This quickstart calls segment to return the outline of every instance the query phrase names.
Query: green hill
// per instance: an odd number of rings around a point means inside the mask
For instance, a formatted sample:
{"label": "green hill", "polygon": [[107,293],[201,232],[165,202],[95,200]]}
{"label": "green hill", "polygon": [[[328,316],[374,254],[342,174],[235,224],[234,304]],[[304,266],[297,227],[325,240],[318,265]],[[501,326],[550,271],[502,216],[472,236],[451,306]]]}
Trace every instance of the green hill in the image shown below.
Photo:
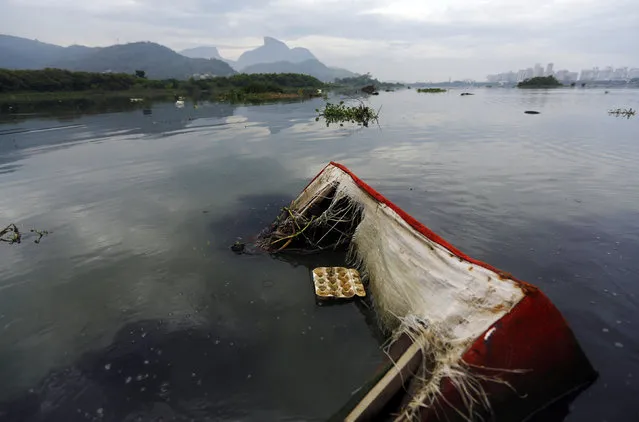
{"label": "green hill", "polygon": [[220,60],[212,59],[197,59],[185,57],[166,47],[158,44],[147,42],[140,42],[100,48],[92,48],[81,46],[63,47],[28,39],[4,35],[0,35],[0,68],[13,69],[30,69],[57,68],[79,71],[125,73],[133,73],[137,70],[144,70],[149,78],[156,79],[186,79],[196,74],[205,74],[217,76],[226,76],[236,73],[228,64]]}
{"label": "green hill", "polygon": [[214,59],[194,59],[183,56],[168,48],[158,44],[147,42],[139,42],[128,44],[111,46],[95,50],[86,55],[73,59],[64,59],[58,62],[54,63],[54,67],[75,70],[95,72],[134,73],[138,69],[146,71],[147,76],[152,79],[166,79],[171,78],[186,79],[196,74],[207,74],[217,76],[226,76],[236,73],[227,63]]}

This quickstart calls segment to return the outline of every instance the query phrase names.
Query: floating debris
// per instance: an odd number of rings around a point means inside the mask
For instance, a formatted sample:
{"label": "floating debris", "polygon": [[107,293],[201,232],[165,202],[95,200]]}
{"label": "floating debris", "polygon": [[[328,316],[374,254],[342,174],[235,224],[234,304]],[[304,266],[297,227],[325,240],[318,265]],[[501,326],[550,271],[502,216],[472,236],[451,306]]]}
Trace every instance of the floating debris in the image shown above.
{"label": "floating debris", "polygon": [[245,244],[241,242],[237,241],[231,246],[231,250],[236,253],[239,254],[243,253],[245,249]]}
{"label": "floating debris", "polygon": [[529,114],[536,115],[541,113],[538,111],[531,110],[527,110],[523,112],[526,114]]}
{"label": "floating debris", "polygon": [[321,117],[325,119],[327,127],[332,123],[338,123],[342,126],[344,122],[348,122],[355,123],[362,126],[367,127],[371,121],[377,123],[378,123],[379,110],[377,112],[372,108],[360,101],[360,104],[356,106],[347,106],[344,101],[340,101],[339,104],[326,103],[324,110],[316,109],[319,114],[315,120],[319,121]]}
{"label": "floating debris", "polygon": [[[339,299],[350,299],[356,296],[362,297],[367,296],[358,271],[354,269],[349,269],[342,267],[319,267],[312,270],[316,296],[321,300],[332,298]],[[307,329],[311,330],[310,325]]]}
{"label": "floating debris", "polygon": [[50,233],[46,230],[31,229],[30,232],[37,234],[39,237],[33,241],[35,242],[33,243],[39,244],[42,238],[43,237],[48,235]]}
{"label": "floating debris", "polygon": [[[10,224],[0,231],[0,241],[10,243],[8,244],[18,243],[22,243],[23,235],[15,224]],[[50,232],[46,230],[30,229],[30,232],[36,234],[38,237],[34,241],[34,243],[39,244],[42,238],[50,234]]]}
{"label": "floating debris", "polygon": [[625,117],[629,119],[631,117],[636,115],[636,111],[631,108],[627,109],[623,108],[616,108],[618,109],[609,110],[607,114],[612,115],[616,117]]}
{"label": "floating debris", "polygon": [[10,224],[1,231],[0,232],[0,241],[6,242],[10,244],[17,243],[21,243],[22,236],[19,230],[14,223]]}
{"label": "floating debris", "polygon": [[463,92],[465,93],[461,93],[460,96],[468,96],[475,95],[475,94],[467,92]]}

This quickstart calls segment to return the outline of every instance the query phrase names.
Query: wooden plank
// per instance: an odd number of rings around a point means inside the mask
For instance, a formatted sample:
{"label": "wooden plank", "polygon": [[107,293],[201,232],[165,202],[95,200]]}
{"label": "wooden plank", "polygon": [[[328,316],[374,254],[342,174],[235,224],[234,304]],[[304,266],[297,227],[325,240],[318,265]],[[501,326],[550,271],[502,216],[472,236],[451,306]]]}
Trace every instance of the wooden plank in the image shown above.
{"label": "wooden plank", "polygon": [[421,338],[419,342],[413,342],[390,368],[383,377],[379,380],[356,406],[351,411],[346,417],[345,421],[352,422],[365,421],[374,419],[384,407],[397,393],[402,387],[415,373],[423,357],[420,346]]}

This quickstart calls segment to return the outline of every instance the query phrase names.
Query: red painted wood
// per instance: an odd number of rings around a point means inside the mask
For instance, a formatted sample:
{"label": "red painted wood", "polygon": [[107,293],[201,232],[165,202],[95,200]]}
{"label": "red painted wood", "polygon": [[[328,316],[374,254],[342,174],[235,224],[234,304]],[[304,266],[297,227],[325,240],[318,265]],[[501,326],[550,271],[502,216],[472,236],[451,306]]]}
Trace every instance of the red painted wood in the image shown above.
{"label": "red painted wood", "polygon": [[[483,380],[481,384],[488,395],[492,410],[479,409],[484,418],[491,417],[497,420],[518,421],[525,420],[528,416],[573,393],[577,393],[595,380],[597,375],[559,311],[541,291],[529,293],[514,309],[499,320],[472,344],[462,358],[473,374],[500,380],[508,383]],[[461,420],[454,407],[464,409],[459,393],[449,380],[442,382],[442,393],[446,400],[439,400],[434,409],[425,410],[422,414],[422,421]],[[486,340],[486,333],[491,333]],[[521,373],[516,370],[526,370]]]}

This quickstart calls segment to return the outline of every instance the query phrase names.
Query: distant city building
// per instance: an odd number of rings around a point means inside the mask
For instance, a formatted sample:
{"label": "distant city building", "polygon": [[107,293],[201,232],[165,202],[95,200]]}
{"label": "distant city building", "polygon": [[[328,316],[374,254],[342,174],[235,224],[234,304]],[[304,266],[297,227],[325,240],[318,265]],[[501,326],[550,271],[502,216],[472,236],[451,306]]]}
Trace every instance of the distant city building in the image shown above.
{"label": "distant city building", "polygon": [[529,68],[525,70],[524,79],[529,79],[534,77],[534,70],[533,68]]}
{"label": "distant city building", "polygon": [[583,69],[580,74],[579,81],[594,81],[598,79],[599,75],[599,71],[598,67],[595,67],[591,69]]}
{"label": "distant city building", "polygon": [[548,63],[546,69],[545,76],[553,76],[554,72],[553,71],[554,64],[552,63]]}
{"label": "distant city building", "polygon": [[526,78],[526,70],[524,69],[522,69],[518,71],[517,76],[517,82],[521,82],[525,80]]}
{"label": "distant city building", "polygon": [[564,70],[559,70],[554,73],[554,75],[558,81],[562,82],[563,83],[571,83],[577,81],[578,79],[579,74],[576,72],[571,72],[568,70],[562,69]]}
{"label": "distant city building", "polygon": [[517,78],[517,74],[513,72],[507,72],[503,73],[497,74],[487,76],[487,81],[493,83],[515,83],[518,81]]}
{"label": "distant city building", "polygon": [[614,68],[610,65],[603,68],[595,67],[588,69],[584,69],[580,72],[574,72],[564,69],[554,71],[554,63],[548,63],[545,68],[538,63],[533,67],[522,69],[516,72],[510,71],[487,76],[487,81],[493,83],[499,83],[503,84],[510,83],[517,83],[534,77],[545,76],[555,76],[561,83],[570,83],[578,81],[588,82],[589,81],[627,81],[632,79],[639,78],[639,68],[632,68],[624,67]]}
{"label": "distant city building", "polygon": [[558,70],[554,75],[558,81],[563,82],[567,81],[569,71],[564,69],[565,70]]}
{"label": "distant city building", "polygon": [[612,66],[607,66],[599,71],[598,75],[596,76],[596,80],[603,81],[607,81],[611,80],[614,71]]}
{"label": "distant city building", "polygon": [[628,79],[628,70],[627,66],[622,68],[617,68],[613,73],[611,80],[618,81],[622,81]]}

